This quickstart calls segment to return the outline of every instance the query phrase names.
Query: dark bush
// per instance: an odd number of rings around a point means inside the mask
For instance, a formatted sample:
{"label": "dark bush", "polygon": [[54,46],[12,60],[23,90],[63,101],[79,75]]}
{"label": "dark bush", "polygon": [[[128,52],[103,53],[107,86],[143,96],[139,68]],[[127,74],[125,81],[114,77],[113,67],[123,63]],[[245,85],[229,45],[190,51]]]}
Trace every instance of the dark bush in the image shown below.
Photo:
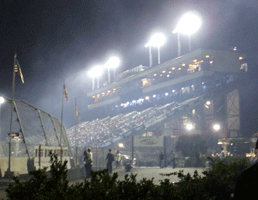
{"label": "dark bush", "polygon": [[55,155],[51,155],[51,159],[52,163],[50,172],[46,172],[46,168],[30,172],[31,178],[23,182],[22,182],[16,177],[14,178],[15,182],[14,184],[10,184],[6,190],[8,198],[14,200],[18,199],[21,200],[26,199],[45,200],[49,199],[58,200],[74,199],[79,200],[95,199],[106,200],[116,199],[129,200],[140,199],[183,200],[187,199],[196,200],[218,200],[229,199],[234,189],[236,178],[243,169],[251,165],[247,159],[241,158],[235,158],[231,157],[227,158],[222,161],[214,162],[211,158],[212,166],[211,170],[203,172],[203,176],[200,176],[196,171],[192,177],[190,174],[184,175],[183,171],[176,172],[162,175],[169,176],[174,175],[178,176],[180,180],[177,185],[171,183],[168,178],[160,182],[160,185],[155,185],[152,178],[151,180],[143,179],[139,181],[136,181],[137,174],[125,175],[125,179],[121,181],[117,180],[119,174],[115,173],[111,176],[107,170],[98,171],[96,172],[92,171],[92,179],[84,179],[83,183],[78,183],[71,185],[68,184],[66,162],[62,164]]}

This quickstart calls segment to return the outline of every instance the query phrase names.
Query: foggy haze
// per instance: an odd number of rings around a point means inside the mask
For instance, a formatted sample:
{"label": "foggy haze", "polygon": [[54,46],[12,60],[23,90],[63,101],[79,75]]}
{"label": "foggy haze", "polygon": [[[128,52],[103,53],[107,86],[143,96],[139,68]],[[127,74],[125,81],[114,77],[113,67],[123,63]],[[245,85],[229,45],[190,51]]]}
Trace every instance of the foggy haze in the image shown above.
{"label": "foggy haze", "polygon": [[[150,38],[151,34],[157,31],[163,32],[166,36],[167,42],[161,49],[161,63],[177,57],[177,36],[172,34],[172,32],[180,18],[187,11],[195,10],[202,16],[203,22],[201,29],[192,36],[192,50],[203,48],[229,50],[236,46],[240,52],[257,55],[258,41],[256,37],[258,32],[258,2],[254,0],[229,0],[221,2],[215,0],[199,1],[189,1],[185,0],[181,1],[166,0],[158,1],[153,0],[127,1],[118,0],[110,1],[89,1],[77,0],[72,2],[59,0],[55,1],[33,1],[28,4],[23,1],[5,1],[1,8],[0,83],[0,94],[11,97],[13,57],[16,51],[25,80],[23,85],[17,77],[15,87],[15,99],[21,99],[33,105],[42,109],[60,119],[61,115],[63,80],[65,80],[70,102],[64,104],[64,122],[67,128],[73,126],[75,122],[75,97],[83,121],[87,120],[87,106],[86,95],[91,89],[91,80],[87,75],[87,71],[96,64],[104,64],[110,55],[118,55],[121,59],[121,66],[117,69],[117,73],[141,65],[148,65],[148,51],[144,46]],[[188,36],[182,36],[182,53],[187,53],[188,47]],[[157,65],[157,51],[153,49],[153,63]],[[248,65],[253,69],[258,63],[250,59]],[[101,84],[107,81],[107,72],[104,71]],[[254,99],[258,96],[250,90],[250,94]],[[254,82],[252,87],[258,84]]]}

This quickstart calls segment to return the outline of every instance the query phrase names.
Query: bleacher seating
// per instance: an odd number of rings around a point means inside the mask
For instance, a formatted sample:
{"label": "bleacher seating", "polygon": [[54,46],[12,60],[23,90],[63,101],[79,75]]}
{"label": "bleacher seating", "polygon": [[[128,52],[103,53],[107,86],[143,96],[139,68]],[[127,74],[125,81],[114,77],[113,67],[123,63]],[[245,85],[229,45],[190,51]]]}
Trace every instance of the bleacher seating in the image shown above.
{"label": "bleacher seating", "polygon": [[165,105],[157,107],[151,107],[140,112],[134,111],[127,114],[120,114],[115,116],[111,118],[107,117],[103,119],[97,119],[90,122],[84,122],[76,126],[78,131],[75,131],[75,126],[67,130],[68,136],[71,142],[71,146],[85,147],[88,146],[97,146],[102,143],[104,143],[125,133],[141,125],[148,127],[166,118],[166,114],[176,109],[182,109],[186,105],[198,99],[199,98],[193,98],[179,104],[174,102],[169,103]]}

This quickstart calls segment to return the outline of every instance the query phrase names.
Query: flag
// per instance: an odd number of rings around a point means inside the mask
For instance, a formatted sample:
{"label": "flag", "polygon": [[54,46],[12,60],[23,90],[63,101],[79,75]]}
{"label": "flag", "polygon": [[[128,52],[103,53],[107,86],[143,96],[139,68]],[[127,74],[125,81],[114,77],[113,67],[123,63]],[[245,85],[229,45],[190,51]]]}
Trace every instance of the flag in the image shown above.
{"label": "flag", "polygon": [[66,90],[65,84],[64,82],[63,87],[63,93],[67,102],[69,102],[67,88]]}
{"label": "flag", "polygon": [[24,83],[24,78],[22,73],[21,68],[18,61],[16,57],[17,56],[15,53],[14,60],[14,72],[19,74],[17,75],[21,78],[21,82]]}

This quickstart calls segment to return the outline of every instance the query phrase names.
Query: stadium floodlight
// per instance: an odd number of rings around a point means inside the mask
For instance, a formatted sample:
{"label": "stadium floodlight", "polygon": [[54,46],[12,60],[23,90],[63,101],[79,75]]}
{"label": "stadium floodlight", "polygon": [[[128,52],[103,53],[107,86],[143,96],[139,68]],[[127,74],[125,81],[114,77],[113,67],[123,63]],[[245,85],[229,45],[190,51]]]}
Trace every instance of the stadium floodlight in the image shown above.
{"label": "stadium floodlight", "polygon": [[219,124],[214,124],[213,127],[214,130],[217,131],[221,129],[219,128],[221,128]]}
{"label": "stadium floodlight", "polygon": [[201,26],[202,22],[201,18],[197,13],[191,12],[186,12],[179,21],[177,26],[173,32],[174,34],[177,33],[178,35],[178,56],[182,55],[181,54],[181,49],[180,38],[179,34],[181,33],[184,34],[189,35],[189,52],[191,52],[191,35],[197,32],[197,31]]}
{"label": "stadium floodlight", "polygon": [[189,131],[190,131],[194,128],[193,124],[190,123],[186,125],[186,129]]}
{"label": "stadium floodlight", "polygon": [[0,105],[4,103],[5,102],[5,98],[1,96],[0,97]]}
{"label": "stadium floodlight", "polygon": [[115,79],[115,70],[120,64],[120,60],[119,58],[114,56],[115,57],[111,57],[104,66],[108,69],[108,83],[110,83],[110,68],[113,68],[114,70],[114,81]]}
{"label": "stadium floodlight", "polygon": [[99,65],[97,65],[91,69],[88,73],[88,77],[89,75],[92,79],[92,90],[94,90],[95,83],[94,81],[96,77],[97,79],[97,88],[99,88],[99,78],[102,74],[102,70],[103,71],[101,66]]}
{"label": "stadium floodlight", "polygon": [[145,47],[149,47],[149,52],[150,68],[152,65],[152,60],[151,47],[157,47],[158,49],[158,64],[160,64],[160,47],[163,46],[166,40],[164,35],[161,33],[157,33],[153,35],[150,40],[145,46]]}

